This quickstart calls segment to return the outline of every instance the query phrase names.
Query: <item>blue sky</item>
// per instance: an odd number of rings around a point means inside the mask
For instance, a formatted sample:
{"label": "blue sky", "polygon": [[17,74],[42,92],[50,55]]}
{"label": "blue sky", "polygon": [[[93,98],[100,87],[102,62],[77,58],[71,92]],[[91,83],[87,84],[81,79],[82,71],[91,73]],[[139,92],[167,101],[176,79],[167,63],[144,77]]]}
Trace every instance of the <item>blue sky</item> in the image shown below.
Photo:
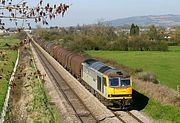
{"label": "blue sky", "polygon": [[[88,24],[97,22],[99,20],[109,20],[133,16],[152,15],[173,14],[179,14],[180,16],[180,0],[59,0],[44,0],[44,2],[57,3],[61,2],[66,3],[72,4],[72,5],[67,13],[66,13],[64,18],[59,17],[55,20],[54,20],[49,23],[52,26],[56,26],[54,25],[61,26],[70,26],[80,24]],[[27,0],[28,3],[32,5],[40,0]]]}

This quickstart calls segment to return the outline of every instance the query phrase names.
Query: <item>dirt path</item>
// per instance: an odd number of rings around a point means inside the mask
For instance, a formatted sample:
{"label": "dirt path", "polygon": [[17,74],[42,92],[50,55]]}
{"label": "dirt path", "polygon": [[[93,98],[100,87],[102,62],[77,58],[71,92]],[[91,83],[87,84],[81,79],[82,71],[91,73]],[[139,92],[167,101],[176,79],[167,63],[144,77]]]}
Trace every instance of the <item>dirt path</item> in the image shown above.
{"label": "dirt path", "polygon": [[9,123],[24,123],[43,122],[41,123],[57,122],[54,109],[49,105],[48,100],[48,99],[44,90],[43,84],[40,80],[38,76],[41,76],[40,72],[35,68],[32,57],[31,51],[29,45],[25,44],[27,45],[21,47],[20,50],[20,59],[19,63],[15,77],[15,79],[12,85],[12,90],[10,95],[9,108],[8,113],[7,111],[6,122]]}

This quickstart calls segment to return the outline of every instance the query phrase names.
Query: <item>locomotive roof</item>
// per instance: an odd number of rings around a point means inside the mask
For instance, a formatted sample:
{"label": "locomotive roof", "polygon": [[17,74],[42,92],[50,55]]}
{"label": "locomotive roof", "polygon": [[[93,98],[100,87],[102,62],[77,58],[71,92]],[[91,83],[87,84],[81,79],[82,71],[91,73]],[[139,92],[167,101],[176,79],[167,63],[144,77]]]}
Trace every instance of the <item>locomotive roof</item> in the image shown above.
{"label": "locomotive roof", "polygon": [[90,67],[95,69],[99,71],[99,69],[100,69],[104,66],[106,65],[101,62],[98,61],[93,63],[90,65]]}
{"label": "locomotive roof", "polygon": [[93,59],[88,59],[84,62],[89,65],[90,65],[95,62],[97,62],[97,60]]}
{"label": "locomotive roof", "polygon": [[117,69],[107,65],[101,62],[94,59],[89,59],[84,62],[90,66],[88,67],[90,67],[100,72],[101,73],[105,74],[111,77],[116,77],[114,76],[118,77],[116,76],[122,76],[123,75],[122,71],[121,71]]}

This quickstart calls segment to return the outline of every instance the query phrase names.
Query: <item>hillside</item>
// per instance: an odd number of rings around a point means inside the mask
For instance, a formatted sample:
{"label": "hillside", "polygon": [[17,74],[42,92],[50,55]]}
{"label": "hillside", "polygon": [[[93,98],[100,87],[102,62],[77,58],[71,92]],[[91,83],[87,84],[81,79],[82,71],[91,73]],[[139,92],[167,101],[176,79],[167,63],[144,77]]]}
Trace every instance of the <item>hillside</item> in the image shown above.
{"label": "hillside", "polygon": [[157,15],[141,16],[137,16],[125,18],[116,19],[116,20],[109,21],[107,22],[113,25],[111,26],[122,26],[129,25],[133,23],[134,23],[140,26],[148,26],[153,24],[157,26],[169,27],[174,26],[180,26],[180,15],[175,15],[170,14],[166,15]]}

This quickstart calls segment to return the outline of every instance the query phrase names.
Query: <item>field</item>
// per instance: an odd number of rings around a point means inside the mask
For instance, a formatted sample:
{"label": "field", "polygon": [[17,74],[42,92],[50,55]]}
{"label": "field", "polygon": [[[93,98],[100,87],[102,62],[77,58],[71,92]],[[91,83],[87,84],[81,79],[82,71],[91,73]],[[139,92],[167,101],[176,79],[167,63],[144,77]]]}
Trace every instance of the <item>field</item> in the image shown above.
{"label": "field", "polygon": [[88,51],[87,53],[92,56],[94,57],[98,57],[112,60],[117,61],[118,64],[120,64],[134,68],[141,68],[145,71],[147,71],[155,73],[157,77],[161,84],[167,85],[167,86],[172,88],[176,90],[178,84],[180,87],[180,46],[176,46],[172,47],[169,47],[169,51],[167,52],[151,51],[151,52],[131,51]]}
{"label": "field", "polygon": [[[9,49],[10,47],[18,44],[19,42],[19,40],[15,39],[12,38],[14,37],[0,37],[0,53],[1,51],[0,60],[0,77],[1,75],[0,84],[0,113],[2,110],[2,106],[3,108],[4,101],[6,94],[8,86],[8,82],[10,78],[12,71],[14,67],[15,62],[17,57],[17,51],[15,50],[11,50]],[[3,53],[5,57],[2,57],[2,55]]]}
{"label": "field", "polygon": [[[93,57],[95,57],[107,59],[115,61],[119,64],[121,64],[135,69],[137,68],[141,68],[145,71],[149,71],[155,73],[160,83],[165,85],[176,90],[178,84],[179,86],[180,84],[180,77],[179,79],[180,73],[180,46],[172,46],[174,47],[169,47],[169,51],[167,52],[152,51],[150,52],[130,51],[87,51],[87,53]],[[142,111],[146,113],[152,117],[153,118],[158,120],[162,120],[174,122],[180,122],[180,108],[168,105],[164,105],[150,97],[148,103],[148,104]]]}

